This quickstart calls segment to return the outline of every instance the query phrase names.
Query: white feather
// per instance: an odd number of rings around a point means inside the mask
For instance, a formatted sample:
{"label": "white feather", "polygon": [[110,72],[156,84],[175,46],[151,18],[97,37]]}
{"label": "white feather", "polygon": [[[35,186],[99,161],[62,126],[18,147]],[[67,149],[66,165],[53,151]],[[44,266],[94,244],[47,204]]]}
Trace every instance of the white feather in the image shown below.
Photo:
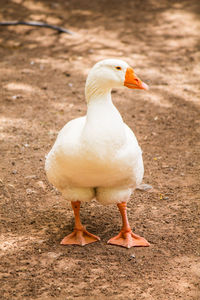
{"label": "white feather", "polygon": [[[95,65],[89,73],[86,84],[86,98],[88,105],[87,115],[83,117],[75,119],[66,124],[59,133],[56,141],[53,147],[47,156],[45,167],[49,181],[59,190],[68,201],[90,201],[96,196],[97,200],[104,204],[116,203],[128,200],[133,189],[142,181],[144,169],[143,170],[142,152],[135,136],[131,129],[124,123],[120,114],[112,102],[111,97],[111,91],[112,87],[123,86],[124,79],[126,70],[128,66],[125,62],[118,60],[105,60]],[[116,66],[121,66],[121,72],[115,69]]]}

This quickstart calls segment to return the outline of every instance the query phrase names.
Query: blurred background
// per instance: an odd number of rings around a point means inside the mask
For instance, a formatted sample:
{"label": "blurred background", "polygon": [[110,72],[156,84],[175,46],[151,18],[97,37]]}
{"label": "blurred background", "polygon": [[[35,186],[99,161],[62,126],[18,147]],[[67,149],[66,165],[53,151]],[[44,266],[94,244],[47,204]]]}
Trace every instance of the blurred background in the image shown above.
{"label": "blurred background", "polygon": [[[30,21],[43,22],[69,29],[73,34],[60,33],[55,30],[41,27],[19,26],[0,26],[0,80],[1,84],[0,99],[0,192],[1,219],[0,264],[1,274],[0,299],[95,299],[99,299],[195,300],[199,299],[199,250],[197,229],[199,220],[199,147],[200,121],[199,117],[200,93],[200,4],[199,0],[183,1],[129,0],[123,1],[115,0],[60,0],[56,1],[46,0],[0,0],[0,21]],[[136,73],[150,88],[149,92],[133,91],[126,89],[113,91],[113,100],[122,115],[124,120],[134,131],[143,150],[145,173],[144,182],[152,185],[153,189],[147,192],[136,191],[128,205],[129,221],[137,229],[139,234],[145,235],[152,245],[150,249],[126,249],[106,245],[106,241],[117,231],[120,223],[117,209],[112,206],[104,207],[95,203],[84,205],[82,212],[82,220],[94,234],[101,235],[102,241],[83,248],[75,247],[60,247],[59,242],[63,236],[71,231],[73,226],[73,215],[70,207],[47,181],[44,171],[44,160],[62,126],[71,119],[84,115],[87,109],[84,97],[84,85],[89,69],[99,60],[112,57],[123,59],[133,67]]]}

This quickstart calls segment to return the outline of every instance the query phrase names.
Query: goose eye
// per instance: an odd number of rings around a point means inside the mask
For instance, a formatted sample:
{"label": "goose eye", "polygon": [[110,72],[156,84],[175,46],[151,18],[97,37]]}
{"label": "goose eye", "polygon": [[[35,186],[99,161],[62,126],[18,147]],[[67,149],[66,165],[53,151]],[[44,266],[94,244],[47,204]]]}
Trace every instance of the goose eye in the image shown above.
{"label": "goose eye", "polygon": [[117,70],[121,70],[121,67],[119,66],[116,67]]}

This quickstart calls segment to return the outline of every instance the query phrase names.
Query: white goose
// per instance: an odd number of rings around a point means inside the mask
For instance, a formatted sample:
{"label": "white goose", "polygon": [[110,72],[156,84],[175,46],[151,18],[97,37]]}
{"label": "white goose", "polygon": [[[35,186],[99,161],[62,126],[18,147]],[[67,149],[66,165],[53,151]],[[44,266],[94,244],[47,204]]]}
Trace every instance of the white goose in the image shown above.
{"label": "white goose", "polygon": [[149,243],[143,238],[133,233],[129,225],[126,210],[126,204],[136,186],[141,183],[144,170],[143,166],[142,153],[135,136],[131,129],[124,123],[120,114],[112,102],[110,89],[125,86],[132,89],[143,89],[147,90],[148,86],[144,83],[135,75],[133,70],[126,62],[116,59],[107,59],[99,62],[90,70],[86,83],[85,94],[88,107],[86,116],[74,119],[66,124],[59,133],[55,143],[47,156],[45,167],[48,179],[62,194],[66,200],[71,201],[72,207],[74,211],[75,221],[74,231],[62,240],[60,244],[76,244],[83,245],[100,240],[100,238],[88,232],[83,226],[80,220],[80,202],[90,201],[94,198],[101,203],[105,205],[112,204],[117,204],[121,214],[123,223],[121,231],[117,236],[110,239],[108,243],[117,245],[129,248],[133,246],[149,246]]}

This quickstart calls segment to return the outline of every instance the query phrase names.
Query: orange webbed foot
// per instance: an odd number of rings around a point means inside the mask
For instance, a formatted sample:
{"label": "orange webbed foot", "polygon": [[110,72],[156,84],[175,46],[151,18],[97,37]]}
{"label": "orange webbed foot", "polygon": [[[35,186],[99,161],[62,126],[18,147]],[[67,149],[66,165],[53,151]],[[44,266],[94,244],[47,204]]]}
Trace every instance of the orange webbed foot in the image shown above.
{"label": "orange webbed foot", "polygon": [[150,245],[147,240],[142,237],[139,236],[135,234],[130,230],[130,231],[123,232],[125,231],[120,231],[120,233],[116,236],[110,239],[110,240],[106,243],[116,245],[128,248],[135,247],[146,247],[150,246]]}
{"label": "orange webbed foot", "polygon": [[89,232],[83,227],[82,229],[74,229],[74,231],[70,234],[65,237],[64,238],[61,242],[60,244],[65,245],[78,245],[83,246],[87,244],[95,242],[100,240],[100,238],[98,236],[94,235]]}

